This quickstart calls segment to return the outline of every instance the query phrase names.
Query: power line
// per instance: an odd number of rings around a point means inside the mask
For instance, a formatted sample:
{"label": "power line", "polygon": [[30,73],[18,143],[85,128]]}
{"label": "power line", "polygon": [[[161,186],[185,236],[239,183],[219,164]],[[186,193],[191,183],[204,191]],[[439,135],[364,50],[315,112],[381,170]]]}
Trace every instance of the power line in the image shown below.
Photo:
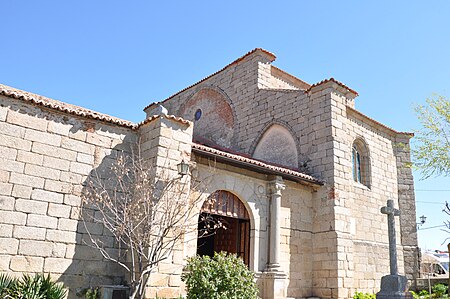
{"label": "power line", "polygon": [[450,192],[450,189],[415,189],[415,191],[426,192]]}
{"label": "power line", "polygon": [[420,228],[419,231],[424,230],[432,229],[442,227],[448,227],[445,225],[440,225],[436,226],[423,228]]}
{"label": "power line", "polygon": [[445,203],[432,202],[426,201],[416,201],[416,203],[420,203],[433,204],[445,205]]}

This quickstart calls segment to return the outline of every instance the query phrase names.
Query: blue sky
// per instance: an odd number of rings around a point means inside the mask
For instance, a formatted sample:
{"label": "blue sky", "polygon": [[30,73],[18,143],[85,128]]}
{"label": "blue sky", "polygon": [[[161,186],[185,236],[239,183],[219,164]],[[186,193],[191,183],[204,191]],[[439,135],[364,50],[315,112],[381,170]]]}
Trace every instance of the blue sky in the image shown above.
{"label": "blue sky", "polygon": [[[161,100],[212,73],[256,47],[262,47],[278,56],[274,65],[310,83],[333,77],[359,92],[355,107],[365,114],[399,131],[412,131],[420,127],[413,112],[413,105],[422,103],[435,92],[450,97],[450,1],[248,1],[27,1],[2,1],[1,10],[0,83],[33,92],[136,122],[145,118],[141,109],[153,101]],[[416,174],[417,214],[428,216],[427,222],[423,228],[441,225],[446,218],[441,211],[443,203],[450,198],[450,191],[421,191],[426,190],[450,190],[449,178],[442,178],[420,181],[420,174]],[[430,249],[445,248],[441,244],[448,234],[437,228],[419,230],[419,246]]]}

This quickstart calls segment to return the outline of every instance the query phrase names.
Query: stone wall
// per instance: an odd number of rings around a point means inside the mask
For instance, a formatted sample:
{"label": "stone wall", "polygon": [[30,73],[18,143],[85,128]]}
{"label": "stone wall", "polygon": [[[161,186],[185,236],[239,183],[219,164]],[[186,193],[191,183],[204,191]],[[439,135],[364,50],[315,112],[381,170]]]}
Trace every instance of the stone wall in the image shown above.
{"label": "stone wall", "polygon": [[[124,274],[113,264],[105,261],[97,251],[84,243],[88,241],[85,226],[80,220],[80,208],[83,183],[94,172],[108,164],[118,151],[128,151],[131,143],[136,143],[136,135],[130,128],[122,127],[86,118],[82,118],[42,107],[28,104],[21,100],[0,96],[0,252],[0,271],[18,275],[22,272],[35,273],[47,272],[70,288],[70,298],[75,298],[75,289],[103,284],[120,283]],[[115,246],[113,238],[100,226],[87,222],[86,225],[93,235],[102,235],[106,246],[114,250]]]}

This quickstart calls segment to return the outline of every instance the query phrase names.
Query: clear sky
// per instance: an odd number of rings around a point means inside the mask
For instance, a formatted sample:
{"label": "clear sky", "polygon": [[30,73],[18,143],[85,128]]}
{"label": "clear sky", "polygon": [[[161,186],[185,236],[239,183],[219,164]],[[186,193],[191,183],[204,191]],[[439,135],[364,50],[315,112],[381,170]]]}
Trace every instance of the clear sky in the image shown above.
{"label": "clear sky", "polygon": [[[436,1],[324,1],[233,1],[86,1],[33,1],[13,0],[0,3],[0,83],[43,95],[136,122],[144,120],[142,109],[151,102],[161,100],[209,75],[256,47],[261,47],[274,53],[278,58],[273,64],[311,84],[332,76],[360,93],[356,101],[357,110],[399,131],[413,131],[419,127],[413,111],[414,104],[424,103],[434,92],[450,97],[450,0]],[[423,228],[441,225],[448,217],[442,213],[442,207],[446,200],[450,201],[450,178],[443,178],[420,181],[420,174],[415,174],[417,214],[429,217]],[[450,235],[437,228],[419,230],[419,246],[429,249],[446,248],[440,244]]]}

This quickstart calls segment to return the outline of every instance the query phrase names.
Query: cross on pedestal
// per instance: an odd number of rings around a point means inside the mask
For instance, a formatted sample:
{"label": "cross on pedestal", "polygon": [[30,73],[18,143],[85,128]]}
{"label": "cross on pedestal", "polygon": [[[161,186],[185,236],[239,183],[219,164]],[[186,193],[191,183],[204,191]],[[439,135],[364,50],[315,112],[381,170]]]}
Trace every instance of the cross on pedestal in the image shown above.
{"label": "cross on pedestal", "polygon": [[394,216],[400,216],[400,211],[394,208],[393,200],[389,199],[391,200],[387,200],[387,206],[381,208],[381,213],[388,215],[388,226],[389,246],[390,268],[390,275],[398,275],[397,257],[396,242],[395,224],[395,220]]}
{"label": "cross on pedestal", "polygon": [[412,298],[411,294],[407,290],[407,278],[398,274],[397,259],[396,243],[395,222],[395,216],[400,216],[400,211],[394,208],[394,204],[393,200],[387,200],[387,206],[381,208],[381,213],[388,215],[388,225],[389,247],[390,269],[390,275],[383,276],[381,280],[381,290],[376,295],[376,299],[406,299]]}

